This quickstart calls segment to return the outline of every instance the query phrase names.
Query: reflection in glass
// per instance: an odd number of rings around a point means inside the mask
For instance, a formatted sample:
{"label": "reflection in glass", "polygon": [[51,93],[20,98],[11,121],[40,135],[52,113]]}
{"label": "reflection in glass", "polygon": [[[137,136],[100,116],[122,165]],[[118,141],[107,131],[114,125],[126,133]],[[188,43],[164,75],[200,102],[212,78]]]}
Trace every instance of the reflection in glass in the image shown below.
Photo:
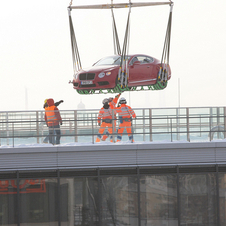
{"label": "reflection in glass", "polygon": [[219,201],[220,209],[219,207],[220,211],[220,225],[222,226],[226,226],[226,174],[224,173],[219,173]]}
{"label": "reflection in glass", "polygon": [[99,224],[99,216],[98,189],[98,182],[97,178],[89,178],[83,177],[85,178],[75,178],[74,181],[74,202],[73,206],[74,214],[73,212],[74,220],[74,224],[72,225],[78,226],[76,225],[83,226],[95,226]]}
{"label": "reflection in glass", "polygon": [[114,176],[116,177],[110,176],[112,177],[105,177],[101,179],[102,203],[102,221],[103,225],[123,225],[138,226],[138,206],[137,181],[137,177]]}
{"label": "reflection in glass", "polygon": [[181,205],[180,207],[181,221],[181,225],[202,226],[217,226],[216,201],[216,181],[215,174],[211,173],[206,174],[192,174],[180,175],[180,180],[179,184],[180,188],[180,201]]}
{"label": "reflection in glass", "polygon": [[57,179],[25,179],[20,181],[19,187],[20,193],[20,226],[30,226],[34,224],[41,226],[58,226],[58,207],[57,202],[58,198],[57,191]]}
{"label": "reflection in glass", "polygon": [[140,180],[140,194],[141,206],[140,210],[141,214],[141,226],[160,226],[164,225],[171,226],[178,226],[177,205],[177,184],[176,175],[148,175],[146,176],[142,176]]}
{"label": "reflection in glass", "polygon": [[[98,190],[98,182],[97,178],[90,178],[84,177],[80,178],[60,178],[61,194],[61,205],[60,209],[61,215],[61,226],[94,226],[99,225],[99,206],[98,199],[99,201]],[[67,202],[63,201],[67,199]]]}
{"label": "reflection in glass", "polygon": [[16,226],[17,224],[17,190],[15,186],[16,182],[16,180],[0,180],[0,225],[5,225],[5,226],[9,225],[12,226]]}

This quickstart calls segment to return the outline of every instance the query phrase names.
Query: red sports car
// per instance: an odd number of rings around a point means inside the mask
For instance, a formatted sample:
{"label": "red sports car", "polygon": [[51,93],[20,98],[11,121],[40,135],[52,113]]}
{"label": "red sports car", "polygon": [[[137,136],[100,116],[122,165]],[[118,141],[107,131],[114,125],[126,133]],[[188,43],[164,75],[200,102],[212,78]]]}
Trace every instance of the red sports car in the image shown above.
{"label": "red sports car", "polygon": [[[113,56],[109,56],[101,59],[95,63],[92,67],[81,70],[74,75],[73,82],[73,88],[77,90],[78,92],[84,90],[97,90],[114,89],[118,83],[118,75],[120,66],[121,56],[119,55],[115,55]],[[134,55],[127,55],[128,63],[129,74],[128,83],[128,88],[136,87],[141,86],[153,85],[157,82],[161,64],[159,60],[153,57],[147,55],[139,54]],[[169,66],[167,66],[167,80],[169,80],[171,76],[171,71]]]}

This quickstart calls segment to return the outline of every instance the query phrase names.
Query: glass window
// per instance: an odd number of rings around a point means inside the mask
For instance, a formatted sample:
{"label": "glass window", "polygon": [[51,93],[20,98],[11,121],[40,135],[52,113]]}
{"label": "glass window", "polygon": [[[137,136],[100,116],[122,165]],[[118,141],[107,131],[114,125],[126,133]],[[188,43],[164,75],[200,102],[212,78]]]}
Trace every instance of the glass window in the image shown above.
{"label": "glass window", "polygon": [[165,225],[176,226],[178,225],[177,208],[177,184],[176,175],[148,175],[146,176],[142,176],[140,182],[140,192],[141,210],[140,208],[142,226],[150,226],[154,225],[159,226]]}
{"label": "glass window", "polygon": [[180,175],[180,180],[179,184],[180,188],[180,213],[181,225],[202,226],[217,226],[216,201],[216,181],[215,174],[211,173],[207,174],[192,174]]}
{"label": "glass window", "polygon": [[123,225],[138,226],[138,203],[137,182],[136,177],[116,176],[112,176],[101,179],[102,203],[102,221],[103,225]]}
{"label": "glass window", "polygon": [[226,226],[226,174],[224,173],[219,173],[219,204],[220,208],[219,206],[220,212],[220,225],[222,226]]}
{"label": "glass window", "polygon": [[17,193],[16,180],[0,180],[0,225],[8,226],[8,225],[12,226],[16,226],[18,218],[17,217]]}
{"label": "glass window", "polygon": [[[119,56],[111,56],[103,58],[96,63],[95,62],[94,66],[107,65],[120,65],[121,61],[121,57]],[[128,60],[130,59],[130,56],[126,56],[125,59]]]}
{"label": "glass window", "polygon": [[28,179],[24,180],[20,180],[20,215],[21,213],[20,224],[22,226],[30,226],[32,222],[37,224],[40,226],[58,226],[58,208],[57,201],[58,203],[57,184],[57,179]]}
{"label": "glass window", "polygon": [[64,192],[61,192],[61,196],[65,196],[60,199],[63,200],[67,200],[68,201],[63,203],[66,203],[62,205],[62,201],[61,202],[61,225],[66,226],[94,226],[99,225],[99,211],[98,186],[98,182],[97,178],[81,177],[83,178],[61,178],[60,181],[61,188],[63,188]]}

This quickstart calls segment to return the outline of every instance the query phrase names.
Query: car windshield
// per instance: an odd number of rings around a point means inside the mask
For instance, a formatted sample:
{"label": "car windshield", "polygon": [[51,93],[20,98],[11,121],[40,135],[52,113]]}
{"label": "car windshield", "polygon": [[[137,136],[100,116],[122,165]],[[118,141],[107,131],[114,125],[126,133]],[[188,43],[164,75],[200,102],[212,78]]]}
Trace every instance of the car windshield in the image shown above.
{"label": "car windshield", "polygon": [[[111,57],[107,57],[103,58],[96,63],[95,62],[94,66],[107,65],[120,65],[121,60],[121,56],[109,56]],[[128,59],[131,57],[127,56],[126,59]]]}

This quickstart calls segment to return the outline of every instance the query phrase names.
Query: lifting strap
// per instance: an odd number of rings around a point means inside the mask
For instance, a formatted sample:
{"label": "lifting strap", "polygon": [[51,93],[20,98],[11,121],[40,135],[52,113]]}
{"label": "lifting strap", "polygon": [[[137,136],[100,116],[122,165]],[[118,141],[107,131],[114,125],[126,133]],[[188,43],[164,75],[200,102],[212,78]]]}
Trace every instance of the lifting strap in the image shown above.
{"label": "lifting strap", "polygon": [[[121,50],[119,41],[118,34],[116,26],[115,18],[114,16],[113,7],[111,7],[112,19],[113,36],[114,52],[115,55],[121,55]],[[111,0],[112,4],[110,5],[113,5],[113,0]]]}
{"label": "lifting strap", "polygon": [[129,10],[127,19],[127,23],[125,33],[124,39],[122,52],[120,66],[118,76],[118,83],[120,84],[121,88],[123,88],[127,87],[129,75],[128,64],[128,55],[129,43],[130,27],[130,23],[131,5],[131,0],[130,1]]}
{"label": "lifting strap", "polygon": [[82,68],[80,57],[78,49],[77,42],[75,36],[75,34],[72,20],[71,15],[71,8],[69,5],[68,9],[69,19],[70,32],[71,40],[72,56],[73,64],[74,74]]}
{"label": "lifting strap", "polygon": [[168,80],[169,57],[170,49],[170,45],[171,31],[172,17],[173,3],[171,2],[170,6],[170,10],[168,22],[167,27],[165,39],[164,44],[162,55],[161,61],[161,65],[158,76],[158,80],[162,82],[164,82]]}

